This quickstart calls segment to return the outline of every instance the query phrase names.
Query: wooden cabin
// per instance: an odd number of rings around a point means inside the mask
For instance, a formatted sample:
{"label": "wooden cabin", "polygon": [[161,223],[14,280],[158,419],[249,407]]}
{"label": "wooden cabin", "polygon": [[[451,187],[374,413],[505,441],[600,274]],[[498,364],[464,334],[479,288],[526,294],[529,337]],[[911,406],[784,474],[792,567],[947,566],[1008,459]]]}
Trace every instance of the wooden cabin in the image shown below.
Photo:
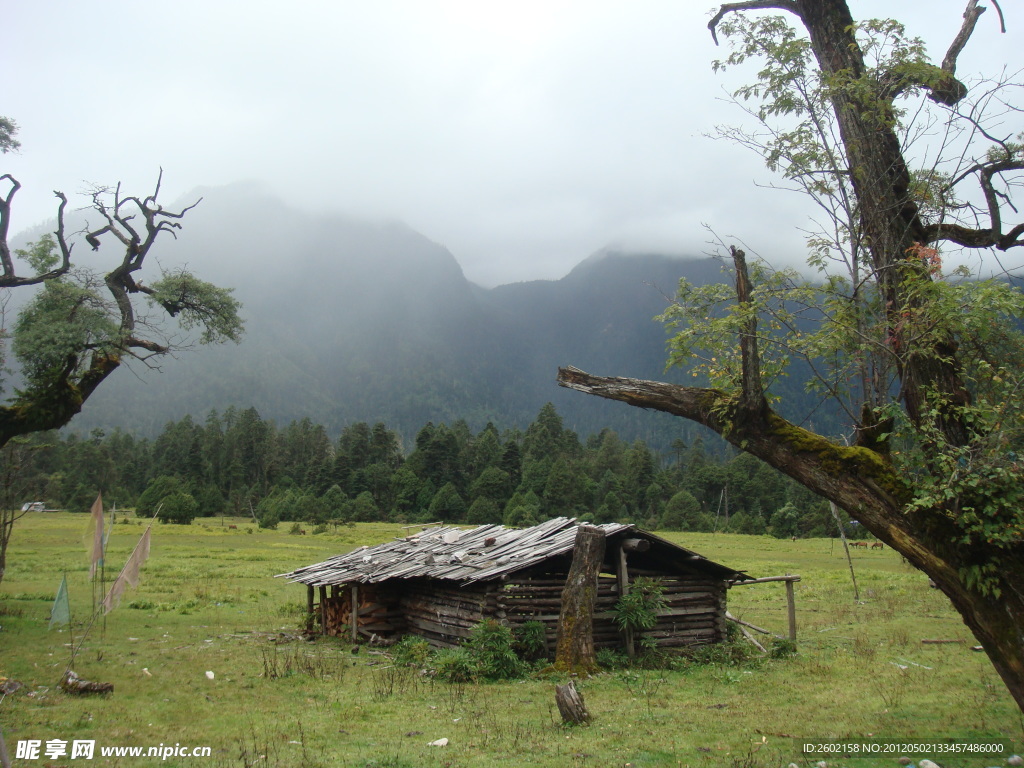
{"label": "wooden cabin", "polygon": [[[490,524],[475,528],[435,527],[373,547],[364,547],[279,576],[307,585],[307,604],[311,617],[319,616],[321,633],[389,643],[407,634],[419,635],[436,647],[453,647],[467,639],[476,624],[491,617],[513,628],[531,620],[545,623],[549,649],[553,652],[563,589],[570,566],[578,523],[572,518],[557,518],[530,528],[512,529]],[[613,620],[611,609],[629,583],[641,576],[654,578],[663,586],[666,608],[660,612],[656,627],[642,633],[663,648],[716,643],[725,637],[727,588],[747,575],[711,561],[698,554],[631,525],[612,523],[598,526],[606,535],[605,557],[599,581],[594,620],[594,647],[624,648],[625,638]]]}

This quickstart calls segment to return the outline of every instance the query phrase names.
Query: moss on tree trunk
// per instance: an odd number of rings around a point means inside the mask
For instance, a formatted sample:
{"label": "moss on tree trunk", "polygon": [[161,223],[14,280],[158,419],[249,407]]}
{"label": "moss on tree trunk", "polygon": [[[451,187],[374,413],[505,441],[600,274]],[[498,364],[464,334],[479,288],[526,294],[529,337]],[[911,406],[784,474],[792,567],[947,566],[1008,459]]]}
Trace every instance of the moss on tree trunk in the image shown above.
{"label": "moss on tree trunk", "polygon": [[577,531],[572,562],[562,595],[562,603],[558,627],[554,667],[556,671],[572,674],[589,675],[598,670],[593,639],[593,616],[597,592],[598,578],[603,561],[606,543],[604,532],[594,526],[580,525]]}

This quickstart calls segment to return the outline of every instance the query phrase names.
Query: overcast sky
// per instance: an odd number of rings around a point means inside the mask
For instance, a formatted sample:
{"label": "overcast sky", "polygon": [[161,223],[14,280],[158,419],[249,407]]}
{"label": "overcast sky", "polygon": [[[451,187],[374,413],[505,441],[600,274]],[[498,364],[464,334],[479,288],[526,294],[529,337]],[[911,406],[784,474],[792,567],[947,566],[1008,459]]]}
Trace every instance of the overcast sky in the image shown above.
{"label": "overcast sky", "polygon": [[[706,252],[704,223],[723,236],[736,236],[774,262],[799,259],[801,215],[793,195],[756,189],[753,182],[771,179],[752,154],[704,136],[716,123],[739,122],[742,116],[719,100],[724,81],[709,65],[718,54],[705,26],[714,3],[689,0],[358,0],[267,2],[260,0],[92,0],[7,0],[0,32],[0,68],[5,74],[0,113],[20,123],[21,153],[0,157],[0,173],[12,173],[25,185],[16,198],[14,230],[38,223],[55,212],[52,189],[75,193],[93,183],[123,182],[135,195],[147,192],[163,166],[166,203],[196,187],[258,179],[296,205],[400,219],[451,250],[470,279],[487,286],[519,280],[560,277],[590,253],[607,245],[695,254]],[[959,27],[966,0],[850,0],[855,18],[896,13],[939,60]],[[1018,0],[1003,0],[1011,34],[1000,36],[994,8],[984,15],[970,45],[961,57],[958,75],[1023,66],[1024,9]]]}

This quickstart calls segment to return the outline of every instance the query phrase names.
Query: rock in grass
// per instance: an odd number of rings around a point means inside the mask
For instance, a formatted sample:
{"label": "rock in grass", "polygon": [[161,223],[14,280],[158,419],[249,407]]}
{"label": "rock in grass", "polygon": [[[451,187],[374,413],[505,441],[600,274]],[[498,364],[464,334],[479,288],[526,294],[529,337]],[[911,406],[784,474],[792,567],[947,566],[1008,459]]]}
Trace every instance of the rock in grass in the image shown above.
{"label": "rock in grass", "polygon": [[1010,757],[1006,761],[1008,766],[1024,766],[1024,759],[1019,755],[1015,754]]}
{"label": "rock in grass", "polygon": [[941,768],[939,765],[930,760],[926,758],[921,760],[918,764],[918,768]]}

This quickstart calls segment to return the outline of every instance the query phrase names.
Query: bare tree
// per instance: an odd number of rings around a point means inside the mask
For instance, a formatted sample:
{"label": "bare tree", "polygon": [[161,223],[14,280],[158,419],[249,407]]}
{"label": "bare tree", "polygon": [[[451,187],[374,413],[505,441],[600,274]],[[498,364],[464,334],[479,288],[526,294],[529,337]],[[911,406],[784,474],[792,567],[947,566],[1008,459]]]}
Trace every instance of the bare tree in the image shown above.
{"label": "bare tree", "polygon": [[[33,297],[23,306],[10,332],[11,347],[25,382],[0,409],[0,447],[14,436],[65,426],[91,395],[128,358],[149,364],[189,343],[187,331],[199,330],[199,343],[238,341],[242,332],[238,303],[227,290],[200,280],[184,269],[158,273],[152,282],[143,282],[142,271],[157,240],[163,235],[176,236],[183,218],[198,202],[178,210],[166,210],[158,201],[162,178],[162,170],[152,193],[143,198],[123,194],[120,187],[95,189],[91,194],[91,212],[99,216],[99,223],[81,233],[85,243],[97,252],[105,240],[118,248],[110,269],[104,275],[76,266],[71,256],[75,245],[66,223],[67,196],[58,191],[57,230],[15,254],[8,245],[13,200],[21,184],[8,173],[0,177],[7,187],[0,201],[0,292],[36,287]],[[20,276],[15,256],[27,262],[31,274]],[[174,318],[178,331],[168,330],[167,318]]]}

